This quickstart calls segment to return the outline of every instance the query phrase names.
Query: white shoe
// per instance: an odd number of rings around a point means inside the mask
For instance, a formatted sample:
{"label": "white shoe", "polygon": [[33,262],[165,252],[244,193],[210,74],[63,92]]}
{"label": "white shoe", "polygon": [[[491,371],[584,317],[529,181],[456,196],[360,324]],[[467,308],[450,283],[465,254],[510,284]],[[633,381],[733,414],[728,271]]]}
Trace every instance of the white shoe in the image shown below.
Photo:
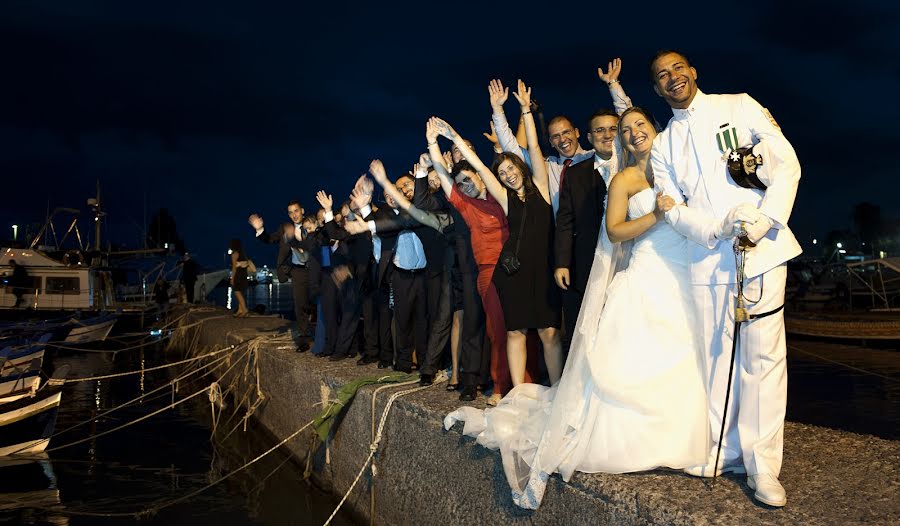
{"label": "white shoe", "polygon": [[770,474],[765,474],[750,475],[747,479],[748,486],[755,491],[754,498],[759,501],[770,506],[777,507],[782,507],[786,505],[787,498],[785,490],[776,477]]}
{"label": "white shoe", "polygon": [[[720,459],[718,471],[716,471],[715,476],[720,476],[727,473],[745,474],[746,470],[740,458],[735,460],[726,462]],[[689,467],[684,469],[684,473],[698,477],[710,478],[714,476],[712,466],[712,461],[707,464]]]}

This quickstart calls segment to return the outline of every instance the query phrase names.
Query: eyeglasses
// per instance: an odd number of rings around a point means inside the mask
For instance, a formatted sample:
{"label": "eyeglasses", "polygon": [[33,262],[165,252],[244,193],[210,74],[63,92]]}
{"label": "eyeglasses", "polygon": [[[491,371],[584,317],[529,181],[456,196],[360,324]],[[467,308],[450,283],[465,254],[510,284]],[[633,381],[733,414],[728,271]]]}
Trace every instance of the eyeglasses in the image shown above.
{"label": "eyeglasses", "polygon": [[617,133],[619,127],[615,126],[611,126],[609,127],[600,127],[591,129],[590,132],[594,134],[598,134],[598,135],[604,132],[604,131],[608,131],[613,134]]}
{"label": "eyeglasses", "polygon": [[574,129],[568,129],[558,133],[554,134],[549,137],[550,141],[559,141],[564,137],[569,138],[574,135]]}

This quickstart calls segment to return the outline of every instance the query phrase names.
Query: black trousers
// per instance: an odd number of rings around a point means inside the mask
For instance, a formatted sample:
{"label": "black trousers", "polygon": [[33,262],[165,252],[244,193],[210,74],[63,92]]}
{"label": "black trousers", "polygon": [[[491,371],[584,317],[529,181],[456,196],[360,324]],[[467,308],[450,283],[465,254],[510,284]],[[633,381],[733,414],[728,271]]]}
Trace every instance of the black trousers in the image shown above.
{"label": "black trousers", "polygon": [[297,265],[293,265],[290,272],[291,279],[294,305],[294,309],[298,327],[301,335],[306,336],[309,334],[309,303],[308,288],[309,284],[308,271],[306,267]]}
{"label": "black trousers", "polygon": [[[459,361],[460,383],[464,385],[471,383],[486,383],[490,376],[490,362],[491,354],[489,341],[485,336],[485,322],[484,311],[478,291],[478,271],[471,253],[471,248],[460,239],[453,249],[456,262],[451,271],[451,289],[459,296],[453,299],[453,303],[463,310],[462,324],[460,328]],[[458,253],[464,250],[468,252],[468,257],[459,257]]]}
{"label": "black trousers", "polygon": [[352,356],[356,354],[353,344],[359,323],[362,306],[362,301],[359,278],[349,277],[337,285],[338,291],[338,300],[340,307],[340,321],[337,328],[336,339],[334,350],[334,354]]}
{"label": "black trousers", "polygon": [[184,282],[186,297],[188,303],[193,303],[195,298],[194,292],[196,280],[185,280]]}
{"label": "black trousers", "polygon": [[337,342],[337,332],[339,327],[341,316],[341,311],[339,297],[339,290],[332,278],[330,268],[322,269],[319,291],[322,309],[322,319],[316,323],[323,323],[325,328],[325,342],[322,354],[326,355],[330,355],[334,353]]}
{"label": "black trousers", "polygon": [[583,293],[575,289],[570,285],[569,290],[562,291],[563,329],[561,340],[562,350],[565,356],[568,353],[574,333],[583,297]]}
{"label": "black trousers", "polygon": [[399,370],[407,370],[411,368],[413,351],[416,351],[421,361],[427,351],[427,303],[424,271],[412,272],[394,267],[392,274],[392,284],[394,299],[394,318],[396,323],[397,353],[395,367]]}
{"label": "black trousers", "polygon": [[439,272],[428,274],[426,278],[426,287],[428,322],[428,343],[427,352],[420,364],[420,371],[424,374],[434,375],[443,365],[443,358],[449,346],[452,318],[452,304],[450,290],[450,272],[448,268]]}
{"label": "black trousers", "polygon": [[364,319],[365,357],[375,358],[384,363],[393,364],[394,353],[391,327],[393,316],[389,303],[390,295],[389,285],[384,282],[381,286],[376,287],[364,296],[362,308],[362,314]]}

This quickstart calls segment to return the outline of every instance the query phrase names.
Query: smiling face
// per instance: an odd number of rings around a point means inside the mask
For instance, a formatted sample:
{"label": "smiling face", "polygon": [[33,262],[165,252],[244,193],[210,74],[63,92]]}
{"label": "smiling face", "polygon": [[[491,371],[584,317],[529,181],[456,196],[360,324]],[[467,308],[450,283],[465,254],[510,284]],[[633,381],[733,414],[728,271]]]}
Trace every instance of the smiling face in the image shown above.
{"label": "smiling face", "polygon": [[413,199],[415,188],[415,184],[412,178],[407,176],[401,176],[397,181],[395,185],[398,190],[409,200]]}
{"label": "smiling face", "polygon": [[579,132],[567,118],[558,118],[551,121],[548,127],[548,132],[550,143],[562,157],[570,158],[574,156],[578,149],[578,144]]}
{"label": "smiling face", "polygon": [[291,220],[294,224],[298,224],[302,222],[303,216],[303,209],[299,204],[295,203],[288,204],[287,211],[289,216]]}
{"label": "smiling face", "polygon": [[461,170],[455,177],[455,181],[458,189],[465,195],[472,198],[478,198],[485,192],[485,186],[481,178],[475,172],[467,170]]}
{"label": "smiling face", "polygon": [[428,173],[428,185],[431,192],[435,192],[441,188],[440,178],[436,170],[432,169]]}
{"label": "smiling face", "polygon": [[673,52],[658,57],[653,63],[651,69],[654,79],[654,90],[660,96],[674,109],[684,109],[688,108],[698,90],[696,82],[697,76],[696,70],[689,64],[687,59],[681,55]]}
{"label": "smiling face", "polygon": [[497,167],[496,175],[501,182],[505,186],[515,191],[519,191],[524,186],[524,175],[518,166],[509,159],[507,158],[502,161]]}
{"label": "smiling face", "polygon": [[618,131],[618,125],[619,121],[617,117],[610,115],[601,115],[594,118],[590,121],[590,130],[588,134],[588,138],[598,155],[607,161],[612,156],[614,149],[614,141]]}
{"label": "smiling face", "polygon": [[657,134],[655,129],[649,118],[640,111],[631,111],[624,114],[619,123],[620,130],[623,147],[637,159],[642,159],[649,155],[651,150],[653,141]]}

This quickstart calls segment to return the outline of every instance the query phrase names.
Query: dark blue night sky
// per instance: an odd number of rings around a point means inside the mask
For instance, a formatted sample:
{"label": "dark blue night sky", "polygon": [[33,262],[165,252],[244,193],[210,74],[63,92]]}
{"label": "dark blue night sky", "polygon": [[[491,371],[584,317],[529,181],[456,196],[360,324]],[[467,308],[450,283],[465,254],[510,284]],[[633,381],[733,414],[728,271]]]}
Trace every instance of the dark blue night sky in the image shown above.
{"label": "dark blue night sky", "polygon": [[[530,84],[547,117],[561,113],[572,116],[584,134],[589,113],[611,103],[605,85],[596,77],[596,69],[618,55],[623,59],[622,83],[635,104],[648,107],[664,125],[672,113],[651,90],[647,62],[657,49],[676,48],[686,52],[699,72],[699,86],[708,93],[748,92],[771,111],[798,152],[804,171],[791,225],[802,242],[835,228],[850,228],[852,205],[865,200],[880,206],[886,219],[900,216],[896,197],[900,72],[900,7],[870,0],[792,5],[781,2],[624,2],[618,11],[593,7],[612,3],[541,3],[514,14],[521,3],[416,2],[404,8],[387,8],[388,2],[355,7],[342,3],[287,2],[280,6],[228,0],[205,2],[39,1],[6,1],[0,11],[0,47],[3,51],[0,103],[1,240],[10,237],[9,225],[43,221],[48,206],[85,207],[99,177],[109,213],[104,231],[115,241],[135,248],[141,244],[145,205],[148,217],[161,207],[169,208],[188,247],[207,265],[219,265],[230,237],[253,237],[245,217],[259,211],[270,224],[284,220],[285,202],[294,197],[313,210],[315,190],[323,188],[342,200],[372,157],[382,157],[390,173],[407,169],[424,148],[424,122],[432,113],[448,120],[486,156],[491,151],[481,136],[491,118],[486,86],[496,76],[511,86],[519,76]],[[518,114],[511,96],[509,115]]]}

